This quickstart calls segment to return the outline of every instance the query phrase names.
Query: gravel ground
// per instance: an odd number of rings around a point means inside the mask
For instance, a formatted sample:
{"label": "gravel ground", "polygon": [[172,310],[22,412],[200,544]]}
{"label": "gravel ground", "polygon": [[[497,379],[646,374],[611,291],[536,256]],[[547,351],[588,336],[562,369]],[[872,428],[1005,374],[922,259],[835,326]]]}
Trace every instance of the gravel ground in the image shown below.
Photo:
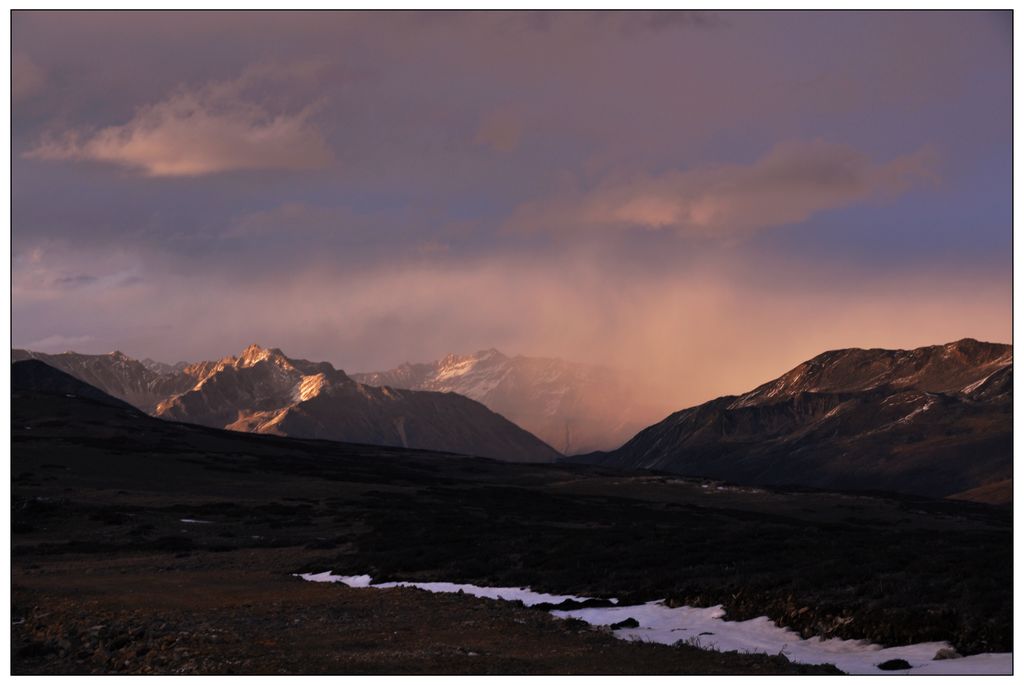
{"label": "gravel ground", "polygon": [[224,674],[433,673],[437,674],[628,673],[829,673],[831,668],[797,665],[778,657],[707,652],[684,647],[624,643],[604,631],[553,618],[545,612],[462,595],[437,595],[411,589],[371,591],[303,582],[286,574],[303,550],[277,549],[182,555],[159,554],[100,559],[88,556],[41,559],[15,565],[12,651],[15,674]]}

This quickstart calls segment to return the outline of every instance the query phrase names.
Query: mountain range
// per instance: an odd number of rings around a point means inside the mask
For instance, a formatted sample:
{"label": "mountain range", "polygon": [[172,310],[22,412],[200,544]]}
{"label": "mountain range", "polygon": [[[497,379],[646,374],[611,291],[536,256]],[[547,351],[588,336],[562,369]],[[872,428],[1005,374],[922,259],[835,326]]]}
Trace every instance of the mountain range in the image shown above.
{"label": "mountain range", "polygon": [[174,395],[188,390],[200,381],[207,367],[203,364],[183,365],[179,370],[161,371],[162,367],[169,366],[147,360],[148,364],[131,358],[119,351],[106,354],[89,355],[69,351],[58,354],[50,354],[15,348],[12,352],[12,362],[34,359],[41,361],[136,407],[151,414],[160,402]]}
{"label": "mountain range", "polygon": [[406,363],[387,371],[352,374],[353,379],[368,385],[456,393],[472,398],[504,416],[566,454],[612,449],[621,445],[645,426],[668,412],[644,399],[648,396],[636,380],[611,368],[569,362],[557,359],[505,355],[493,348],[468,355],[449,354],[442,359],[428,363]]}
{"label": "mountain range", "polygon": [[547,437],[561,435],[567,450],[626,437],[619,448],[569,456],[566,460],[626,470],[652,470],[752,485],[794,485],[844,490],[871,490],[1002,503],[1012,502],[1012,346],[967,340],[909,350],[843,349],[823,353],[743,395],[721,397],[675,413],[629,437],[635,391],[623,390],[624,378],[608,370],[554,360],[505,356],[493,349],[427,364],[405,364],[391,371],[349,376],[328,363],[289,358],[279,349],[250,346],[237,357],[174,366],[133,360],[118,352],[106,355],[46,354],[14,349],[12,358],[39,360],[159,418],[232,430],[461,453],[513,461],[552,462],[562,455],[521,425]]}
{"label": "mountain range", "polygon": [[967,340],[910,350],[844,349],[823,353],[747,393],[723,397],[675,413],[644,430],[618,449],[573,457],[575,461],[625,469],[649,469],[757,485],[795,484],[834,489],[879,490],[943,497],[958,497],[1005,503],[1012,499],[1012,346]]}
{"label": "mountain range", "polygon": [[53,355],[14,349],[12,360],[39,360],[155,416],[176,421],[251,432],[453,452],[520,462],[553,462],[560,454],[536,437],[477,402],[458,394],[373,387],[359,383],[328,363],[289,358],[280,350],[251,345],[238,356],[184,365],[162,372],[117,352],[106,355],[84,355],[71,352]]}

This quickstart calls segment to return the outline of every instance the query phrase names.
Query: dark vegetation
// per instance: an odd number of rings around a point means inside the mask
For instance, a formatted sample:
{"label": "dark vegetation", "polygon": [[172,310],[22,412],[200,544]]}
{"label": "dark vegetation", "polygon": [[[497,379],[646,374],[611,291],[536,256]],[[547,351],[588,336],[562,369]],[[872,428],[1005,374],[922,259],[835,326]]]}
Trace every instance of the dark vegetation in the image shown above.
{"label": "dark vegetation", "polygon": [[[694,605],[724,604],[731,620],[766,615],[803,633],[872,639],[887,645],[949,639],[961,653],[1010,650],[1012,642],[1011,511],[967,502],[822,492],[756,490],[644,473],[625,474],[594,467],[566,465],[519,465],[434,453],[234,433],[157,421],[135,411],[84,399],[20,391],[13,399],[12,499],[14,604],[27,615],[46,614],[46,605],[65,603],[67,613],[89,617],[86,598],[129,593],[187,564],[213,575],[245,558],[242,585],[273,571],[274,589],[321,600],[341,588],[300,583],[288,575],[299,570],[370,574],[377,580],[441,580],[492,585],[530,585],[536,590],[617,598],[628,603],[660,599]],[[60,662],[59,630],[45,620],[14,627],[16,672],[42,671]],[[663,661],[665,672],[766,672],[761,665],[725,659],[703,667],[692,661]],[[99,565],[110,569],[111,583],[81,596],[72,594]],[[521,662],[493,662],[495,672],[560,672]],[[289,614],[260,615],[259,630],[278,631]],[[195,575],[199,595],[218,601],[217,582]],[[376,666],[362,665],[351,672],[385,672],[390,656]],[[144,623],[170,615],[142,607]],[[482,672],[448,664],[437,672]],[[227,672],[200,662],[192,672]],[[436,615],[434,620],[449,623],[455,615]],[[242,672],[273,668],[241,665]],[[376,594],[351,590],[346,598]],[[583,661],[601,673],[600,661]]]}
{"label": "dark vegetation", "polygon": [[[432,487],[411,495],[370,493],[352,509],[375,512],[366,518],[368,530],[356,539],[353,551],[312,564],[308,569],[368,573],[381,580],[448,580],[498,586],[527,585],[547,591],[620,598],[627,605],[666,597],[670,603],[703,606],[723,603],[730,619],[741,620],[766,615],[808,637],[814,635],[865,638],[888,645],[948,639],[963,653],[1010,650],[1011,541],[1008,515],[983,506],[925,500],[852,497],[814,493],[751,493],[731,501],[696,485],[664,480],[663,489],[675,488],[673,501],[646,501],[641,497],[612,495],[618,487],[609,485],[608,495],[586,497],[514,487]],[[653,491],[660,485],[657,480],[644,484]]]}

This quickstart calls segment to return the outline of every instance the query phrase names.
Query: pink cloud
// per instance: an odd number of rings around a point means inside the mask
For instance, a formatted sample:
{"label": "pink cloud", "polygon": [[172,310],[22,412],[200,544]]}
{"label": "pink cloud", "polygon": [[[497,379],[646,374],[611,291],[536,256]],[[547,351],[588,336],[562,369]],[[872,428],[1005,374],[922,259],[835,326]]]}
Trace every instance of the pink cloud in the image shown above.
{"label": "pink cloud", "polygon": [[[627,271],[612,262],[537,255],[470,260],[434,254],[373,265],[340,268],[329,257],[307,268],[239,280],[217,270],[184,275],[124,253],[115,259],[100,248],[54,255],[50,274],[74,274],[78,258],[102,278],[133,269],[146,275],[146,282],[123,286],[20,290],[28,276],[16,261],[14,312],[15,344],[56,333],[95,337],[95,345],[78,351],[139,350],[141,356],[194,359],[219,357],[260,339],[300,357],[328,360],[349,371],[368,370],[494,346],[508,353],[562,358],[617,367],[633,375],[646,403],[668,412],[722,395],[746,391],[825,350],[851,346],[908,348],[968,337],[997,341],[1011,340],[1011,293],[1004,273],[982,272],[952,263],[938,270],[907,267],[899,273],[868,278],[833,261],[812,265],[729,252],[690,269]],[[188,336],[170,334],[184,325]],[[46,320],[33,318],[45,307]]]}
{"label": "pink cloud", "polygon": [[735,234],[805,221],[817,212],[896,196],[919,184],[938,181],[936,152],[930,145],[883,163],[875,163],[852,147],[818,140],[781,143],[749,165],[731,164],[683,171],[675,170],[658,175],[640,175],[604,181],[591,191],[577,191],[519,208],[510,225],[520,229],[564,229],[621,228],[671,229],[684,233],[714,235]]}
{"label": "pink cloud", "polygon": [[[262,82],[280,80],[289,76],[290,71],[282,68],[260,67],[249,70],[233,81],[211,83],[196,89],[180,88],[161,101],[140,107],[130,121],[88,133],[72,130],[50,138],[24,155],[29,158],[48,160],[86,160],[120,165],[154,177],[198,176],[229,171],[271,169],[296,170],[320,168],[330,164],[333,156],[321,132],[311,120],[317,107],[311,103],[290,112],[270,106],[253,97],[254,86]],[[297,68],[297,76],[304,77],[309,69]]]}

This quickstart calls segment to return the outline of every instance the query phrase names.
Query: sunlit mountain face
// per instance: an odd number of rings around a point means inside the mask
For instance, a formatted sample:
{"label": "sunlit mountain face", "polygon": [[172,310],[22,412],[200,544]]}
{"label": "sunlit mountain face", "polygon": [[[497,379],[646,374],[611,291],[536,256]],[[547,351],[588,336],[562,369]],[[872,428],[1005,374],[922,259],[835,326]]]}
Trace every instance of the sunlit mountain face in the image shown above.
{"label": "sunlit mountain face", "polygon": [[540,439],[477,402],[455,393],[423,392],[372,387],[357,382],[328,363],[289,358],[281,350],[252,344],[239,353],[218,360],[176,365],[157,364],[158,371],[119,352],[102,355],[86,355],[70,352],[54,355],[25,350],[13,350],[12,361],[37,360],[158,417],[169,420],[239,431],[380,445],[419,448],[523,462],[551,462],[561,455]]}

